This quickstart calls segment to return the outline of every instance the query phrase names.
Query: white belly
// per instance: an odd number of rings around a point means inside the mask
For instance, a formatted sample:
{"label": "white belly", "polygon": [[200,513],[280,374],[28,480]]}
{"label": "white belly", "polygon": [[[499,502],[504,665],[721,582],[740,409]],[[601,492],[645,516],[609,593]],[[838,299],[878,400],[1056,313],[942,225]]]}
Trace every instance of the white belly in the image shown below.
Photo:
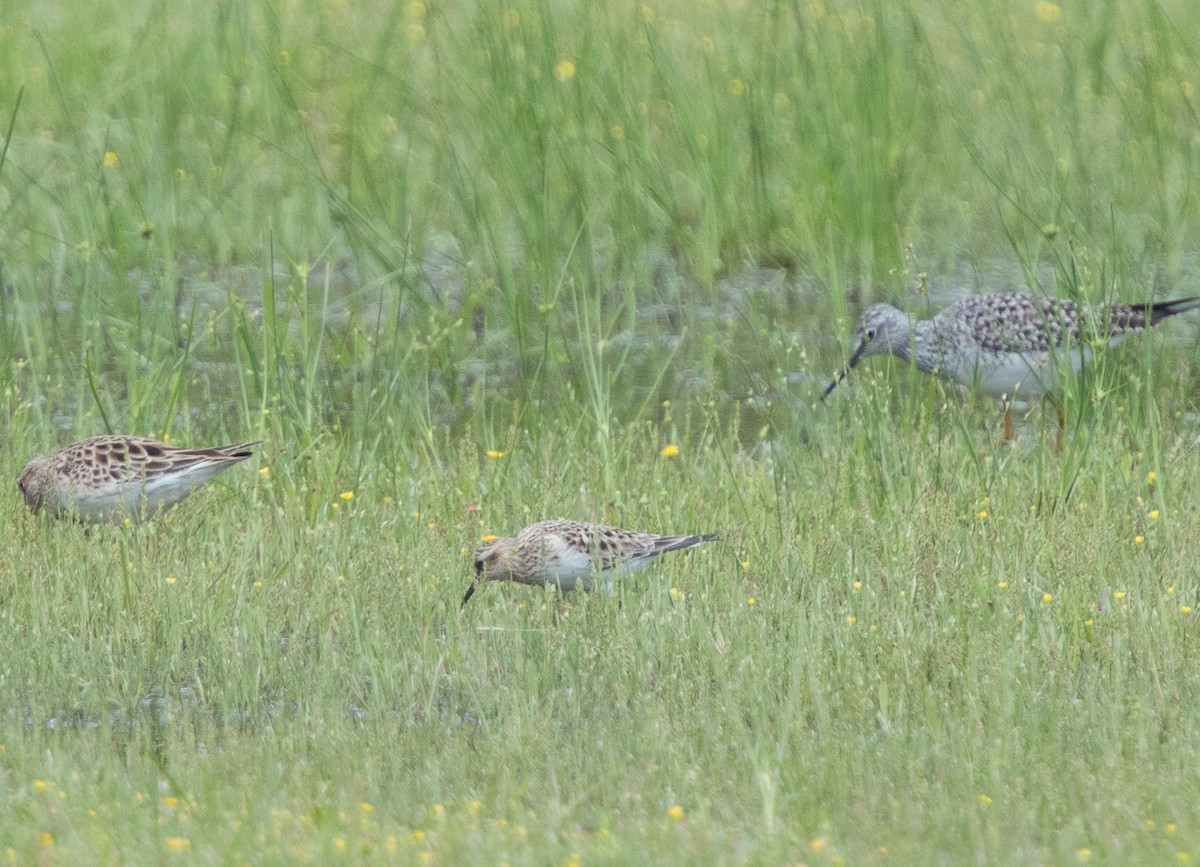
{"label": "white belly", "polygon": [[1078,372],[1090,355],[1088,348],[1077,348],[1072,350],[1023,354],[1015,353],[990,353],[980,352],[956,366],[942,369],[942,373],[963,385],[995,397],[1037,397],[1049,392],[1060,391],[1067,371]]}
{"label": "white belly", "polygon": [[540,562],[535,576],[543,583],[555,585],[565,592],[579,588],[589,591],[599,587],[611,595],[615,581],[643,568],[651,561],[649,557],[619,560],[611,569],[601,569],[591,553],[567,544],[559,536],[551,535],[541,540]]}

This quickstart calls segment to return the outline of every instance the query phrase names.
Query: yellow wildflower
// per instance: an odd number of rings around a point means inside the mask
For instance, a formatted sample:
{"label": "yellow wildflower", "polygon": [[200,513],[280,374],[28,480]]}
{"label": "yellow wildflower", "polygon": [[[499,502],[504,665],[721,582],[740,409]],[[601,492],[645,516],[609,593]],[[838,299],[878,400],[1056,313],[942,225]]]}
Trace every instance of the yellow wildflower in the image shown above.
{"label": "yellow wildflower", "polygon": [[1057,3],[1047,0],[1039,0],[1036,6],[1035,14],[1038,21],[1046,24],[1056,23],[1061,19],[1062,13],[1061,7]]}
{"label": "yellow wildflower", "polygon": [[576,73],[576,67],[573,61],[569,59],[562,59],[554,66],[554,76],[560,82],[565,83],[573,79]]}

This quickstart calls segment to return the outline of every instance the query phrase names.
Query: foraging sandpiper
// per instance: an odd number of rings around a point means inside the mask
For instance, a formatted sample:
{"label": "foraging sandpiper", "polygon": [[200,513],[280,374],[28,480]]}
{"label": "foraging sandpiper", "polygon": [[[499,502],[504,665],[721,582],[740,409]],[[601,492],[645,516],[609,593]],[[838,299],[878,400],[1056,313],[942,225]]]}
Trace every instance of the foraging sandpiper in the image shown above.
{"label": "foraging sandpiper", "polygon": [[563,520],[546,520],[527,526],[515,537],[492,537],[482,544],[474,558],[474,578],[462,601],[464,606],[483,581],[512,581],[529,585],[553,584],[566,591],[579,587],[591,591],[598,581],[607,593],[612,593],[614,580],[641,569],[664,552],[696,547],[718,537],[714,534],[698,534],[683,536],[664,536],[629,531],[597,524]]}
{"label": "foraging sandpiper", "polygon": [[35,456],[27,464],[16,481],[28,506],[36,512],[44,508],[61,517],[73,517],[85,523],[120,523],[126,519],[137,522],[183,500],[221,471],[250,457],[254,446],[261,441],[210,448],[183,448],[146,438],[126,436],[100,436],[77,442],[50,456]]}

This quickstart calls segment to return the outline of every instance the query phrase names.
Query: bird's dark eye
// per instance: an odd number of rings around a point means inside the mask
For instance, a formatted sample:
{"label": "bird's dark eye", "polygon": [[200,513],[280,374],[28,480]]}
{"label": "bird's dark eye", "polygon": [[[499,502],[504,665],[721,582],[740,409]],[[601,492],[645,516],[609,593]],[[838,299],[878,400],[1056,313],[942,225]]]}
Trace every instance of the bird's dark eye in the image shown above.
{"label": "bird's dark eye", "polygon": [[877,333],[877,329],[873,328],[867,328],[865,335],[868,341],[874,340]]}

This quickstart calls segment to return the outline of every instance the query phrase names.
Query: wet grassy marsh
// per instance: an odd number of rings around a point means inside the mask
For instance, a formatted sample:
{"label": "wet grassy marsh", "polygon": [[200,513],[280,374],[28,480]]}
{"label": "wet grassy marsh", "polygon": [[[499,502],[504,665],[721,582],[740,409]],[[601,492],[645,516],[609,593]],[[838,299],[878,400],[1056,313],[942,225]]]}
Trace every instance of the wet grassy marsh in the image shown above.
{"label": "wet grassy marsh", "polygon": [[[1200,21],[1186,3],[1113,4],[1094,16],[1054,4],[793,4],[355,3],[315,2],[115,5],[13,4],[0,27],[0,427],[0,475],[13,479],[30,453],[110,430],[202,443],[264,438],[261,454],[151,525],[91,530],[31,518],[12,485],[0,503],[8,534],[0,582],[0,856],[16,862],[279,861],[907,863],[1154,862],[1200,858],[1197,734],[1197,357],[1194,316],[1108,354],[1068,393],[1069,441],[1060,455],[1036,405],[1014,445],[999,444],[997,408],[879,358],[855,371],[850,389],[819,406],[860,307],[881,298],[925,314],[961,292],[1026,287],[1083,300],[1197,295],[1194,74]],[[459,610],[477,540],[556,515],[666,532],[721,532],[723,541],[670,558],[626,583],[616,600],[490,585]]]}

